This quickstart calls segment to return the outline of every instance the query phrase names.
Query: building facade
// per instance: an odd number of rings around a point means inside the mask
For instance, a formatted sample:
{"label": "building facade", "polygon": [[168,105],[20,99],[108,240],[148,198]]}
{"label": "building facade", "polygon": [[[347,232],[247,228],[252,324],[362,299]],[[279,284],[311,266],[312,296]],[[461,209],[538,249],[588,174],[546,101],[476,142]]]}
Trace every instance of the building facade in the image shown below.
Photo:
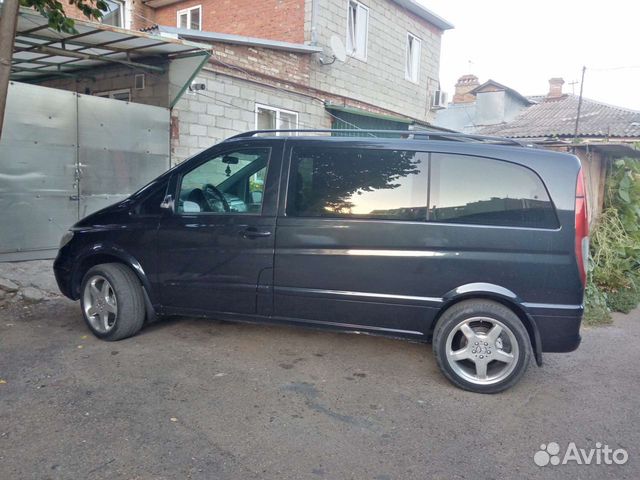
{"label": "building facade", "polygon": [[[428,127],[435,118],[432,102],[433,93],[439,89],[439,66],[442,33],[453,26],[413,0],[267,0],[259,2],[242,0],[108,0],[111,11],[103,21],[122,28],[141,29],[153,35],[166,36],[200,43],[212,48],[212,55],[192,82],[192,86],[172,109],[172,142],[173,164],[235,133],[258,128],[360,128],[403,129]],[[128,98],[136,102],[132,93]]]}

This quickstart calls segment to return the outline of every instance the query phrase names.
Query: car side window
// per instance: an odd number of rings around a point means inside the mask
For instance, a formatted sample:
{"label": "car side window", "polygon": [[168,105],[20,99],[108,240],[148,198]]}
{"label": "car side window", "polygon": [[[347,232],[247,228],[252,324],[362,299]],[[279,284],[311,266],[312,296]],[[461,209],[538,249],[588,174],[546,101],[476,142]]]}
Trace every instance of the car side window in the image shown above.
{"label": "car side window", "polygon": [[523,166],[504,161],[466,155],[433,153],[431,157],[430,194],[428,220],[436,222],[543,228],[558,228],[558,222],[552,202],[542,181],[536,173]]}
{"label": "car side window", "polygon": [[183,175],[180,182],[176,212],[183,214],[260,214],[262,209],[264,189],[270,152],[270,148],[248,148],[226,152],[202,163]]}
{"label": "car side window", "polygon": [[290,183],[288,193],[287,212],[289,216],[425,221],[427,206],[428,153],[402,150],[388,150],[353,148],[316,147],[298,147],[293,150]]}

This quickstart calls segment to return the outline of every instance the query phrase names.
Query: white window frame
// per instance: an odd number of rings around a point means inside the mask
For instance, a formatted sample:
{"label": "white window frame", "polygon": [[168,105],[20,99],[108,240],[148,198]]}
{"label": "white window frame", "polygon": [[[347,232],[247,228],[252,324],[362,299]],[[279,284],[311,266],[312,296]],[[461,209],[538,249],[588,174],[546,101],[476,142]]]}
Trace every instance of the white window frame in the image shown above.
{"label": "white window frame", "polygon": [[191,12],[195,10],[199,10],[200,15],[199,16],[199,20],[198,31],[202,31],[202,6],[200,5],[195,6],[184,9],[177,11],[176,16],[176,24],[177,28],[183,28],[180,25],[180,19],[181,15],[186,14],[187,16],[187,29],[192,29],[190,28],[191,22]]}
{"label": "white window frame", "polygon": [[[370,15],[370,8],[355,0],[347,0],[347,17],[346,44],[347,54],[350,56],[365,61],[367,60],[368,42],[368,35]],[[351,25],[351,9],[353,5],[356,9],[356,19],[353,32]],[[357,21],[363,17],[363,13],[366,13],[366,21],[363,26],[362,20]]]}
{"label": "white window frame", "polygon": [[[284,113],[296,116],[295,117],[295,125],[294,129],[299,129],[299,116],[298,112],[288,110],[257,103],[255,105],[255,129],[258,130],[258,117],[259,109],[272,111],[276,113],[276,129],[279,129],[280,123],[280,114]],[[280,136],[279,132],[275,135]],[[297,136],[297,133],[293,134]]]}
{"label": "white window frame", "polygon": [[[417,84],[419,85],[421,64],[421,46],[422,42],[420,38],[410,33],[407,33],[406,47],[405,52],[405,79]],[[415,50],[417,45],[417,51]]]}
{"label": "white window frame", "polygon": [[[146,79],[145,74],[136,74],[134,77],[134,89],[137,90],[144,90],[146,86]],[[139,80],[140,82],[140,87],[139,84]]]}
{"label": "white window frame", "polygon": [[[115,27],[129,29],[131,28],[131,23],[130,19],[131,15],[130,9],[131,10],[130,0],[109,0],[113,3],[117,3],[121,5],[121,13],[122,25],[118,25]],[[101,19],[99,23],[102,23]]]}
{"label": "white window frame", "polygon": [[97,92],[92,95],[105,98],[115,99],[116,94],[120,94],[127,93],[128,95],[128,100],[125,101],[131,102],[131,89],[127,88],[128,89],[121,89],[105,91]]}

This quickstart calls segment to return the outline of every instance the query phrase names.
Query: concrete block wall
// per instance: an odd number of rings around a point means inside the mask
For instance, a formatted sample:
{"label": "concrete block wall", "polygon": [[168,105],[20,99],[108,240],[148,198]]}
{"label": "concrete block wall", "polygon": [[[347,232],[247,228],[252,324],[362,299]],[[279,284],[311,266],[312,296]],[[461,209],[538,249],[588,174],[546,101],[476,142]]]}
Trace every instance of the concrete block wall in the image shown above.
{"label": "concrete block wall", "polygon": [[308,96],[286,91],[270,86],[225,75],[208,70],[202,70],[194,82],[205,83],[208,88],[203,92],[185,93],[172,111],[172,164],[176,164],[193,155],[233,135],[256,128],[256,103],[296,112],[298,113],[299,128],[330,128],[331,124],[330,118],[321,102]]}
{"label": "concrete block wall", "polygon": [[[430,110],[431,95],[438,87],[438,81],[442,32],[432,25],[389,0],[361,0],[369,9],[369,24],[366,62],[349,56],[346,62],[337,61],[330,65],[321,65],[316,61],[311,62],[311,87],[375,105],[403,115],[430,122],[436,116]],[[330,39],[335,34],[346,46],[348,0],[318,0],[317,29],[318,44],[330,55]],[[420,76],[418,84],[405,79],[406,41],[409,32],[421,39],[421,49]],[[310,15],[310,4],[307,8],[307,15]]]}

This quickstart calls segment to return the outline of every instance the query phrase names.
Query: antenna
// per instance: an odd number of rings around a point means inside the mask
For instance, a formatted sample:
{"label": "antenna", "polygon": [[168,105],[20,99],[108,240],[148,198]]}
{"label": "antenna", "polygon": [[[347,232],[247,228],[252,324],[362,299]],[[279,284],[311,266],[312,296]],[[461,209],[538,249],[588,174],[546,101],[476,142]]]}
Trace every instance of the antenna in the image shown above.
{"label": "antenna", "polygon": [[330,46],[333,53],[334,58],[343,63],[346,59],[346,50],[340,38],[336,35],[332,35],[330,39]]}
{"label": "antenna", "polygon": [[329,65],[333,64],[337,60],[343,63],[346,59],[346,50],[343,43],[337,35],[332,35],[330,39],[330,47],[332,59],[328,61],[322,56],[319,58],[319,62],[323,65]]}

